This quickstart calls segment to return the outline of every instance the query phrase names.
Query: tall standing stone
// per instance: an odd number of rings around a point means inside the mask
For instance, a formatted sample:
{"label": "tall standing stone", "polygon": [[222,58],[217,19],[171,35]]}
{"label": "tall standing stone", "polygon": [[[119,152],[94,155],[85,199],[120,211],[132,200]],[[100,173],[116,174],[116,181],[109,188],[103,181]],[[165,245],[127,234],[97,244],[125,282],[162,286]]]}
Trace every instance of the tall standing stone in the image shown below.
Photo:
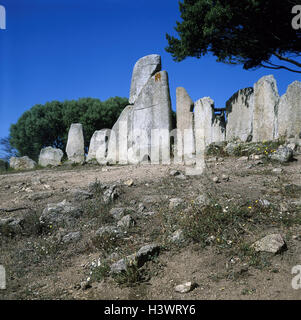
{"label": "tall standing stone", "polygon": [[[148,160],[157,161],[159,157],[158,153],[162,155],[161,160],[166,157],[170,160],[170,141],[169,133],[172,128],[171,103],[169,87],[168,76],[166,71],[161,71],[161,57],[158,55],[150,55],[140,59],[135,65],[133,72],[130,94],[130,105],[125,108],[112,129],[109,142],[107,159],[109,163],[139,163]],[[157,152],[160,147],[162,151]]]}
{"label": "tall standing stone", "polygon": [[129,106],[125,107],[113,127],[110,134],[110,140],[109,138],[108,148],[107,161],[112,164],[119,163],[124,164],[128,163],[128,155],[129,141],[131,141],[132,119],[133,106],[129,105]]}
{"label": "tall standing stone", "polygon": [[253,126],[253,120],[254,98],[254,91],[252,87],[248,88],[242,89],[235,93],[226,103],[227,124],[226,129],[226,140],[230,141],[238,138],[239,139],[244,142],[248,142],[252,140]]}
{"label": "tall standing stone", "polygon": [[194,115],[193,111],[194,107],[194,103],[188,94],[184,87],[178,87],[176,90],[176,103],[177,125],[177,143],[178,149],[184,157],[184,162],[188,164],[195,153],[195,148],[194,125]]}
{"label": "tall standing stone", "polygon": [[98,155],[98,159],[102,162],[106,158],[107,152],[108,141],[110,132],[110,130],[106,129],[101,129],[103,130],[95,131],[94,133],[92,137],[91,137],[88,154],[86,161],[88,162],[89,161],[97,159]]}
{"label": "tall standing stone", "polygon": [[253,124],[253,141],[258,142],[262,141],[266,141],[275,139],[278,135],[277,120],[277,111],[279,100],[279,96],[276,81],[272,74],[261,78],[254,86],[254,101]]}
{"label": "tall standing stone", "polygon": [[296,81],[289,85],[285,94],[281,97],[278,109],[278,133],[279,137],[294,138],[301,139],[301,81]]}
{"label": "tall standing stone", "polygon": [[[194,118],[194,125],[196,141],[198,139],[197,134],[198,131],[201,127],[203,132],[205,141],[205,146],[206,146],[214,142],[220,142],[225,140],[225,129],[223,124],[223,120],[215,114],[214,109],[214,101],[209,97],[205,97],[200,99],[195,103]],[[196,150],[197,154],[200,151]]]}
{"label": "tall standing stone", "polygon": [[45,167],[49,165],[52,166],[57,166],[61,165],[61,161],[63,156],[63,152],[62,150],[51,147],[46,147],[41,150],[39,157],[39,165],[43,167]]}
{"label": "tall standing stone", "polygon": [[84,142],[83,129],[82,124],[76,123],[78,124],[72,124],[69,130],[66,151],[68,158],[69,161],[73,163],[82,163],[85,161]]}
{"label": "tall standing stone", "polygon": [[[169,133],[172,129],[171,108],[171,103],[168,78],[168,75],[166,71],[161,71],[152,76],[141,91],[137,99],[133,108],[132,128],[132,135],[130,143],[130,157],[133,162],[140,162],[146,160],[147,158],[154,161],[156,157],[155,152],[161,146],[162,150],[170,152],[170,148]],[[161,138],[157,137],[162,134]]]}
{"label": "tall standing stone", "polygon": [[141,91],[148,81],[153,75],[161,70],[161,59],[160,55],[153,54],[144,57],[138,60],[135,65],[133,71],[130,92],[129,103],[133,105],[136,101]]}

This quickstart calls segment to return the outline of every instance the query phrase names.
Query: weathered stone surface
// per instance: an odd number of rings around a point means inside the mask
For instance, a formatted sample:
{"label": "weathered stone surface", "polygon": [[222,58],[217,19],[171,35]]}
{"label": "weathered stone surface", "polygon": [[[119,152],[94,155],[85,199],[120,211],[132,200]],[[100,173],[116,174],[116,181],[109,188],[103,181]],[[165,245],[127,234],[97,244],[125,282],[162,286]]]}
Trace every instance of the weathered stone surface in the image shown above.
{"label": "weathered stone surface", "polygon": [[113,219],[119,220],[125,215],[126,209],[127,208],[113,208],[110,210],[110,214],[115,218]]}
{"label": "weathered stone surface", "polygon": [[82,163],[85,161],[84,142],[83,129],[82,124],[72,124],[69,131],[68,135],[68,139],[66,148],[66,152],[68,157],[68,160],[73,163]]}
{"label": "weathered stone surface", "polygon": [[180,229],[178,230],[177,230],[169,237],[169,241],[176,244],[179,244],[185,241],[184,232]]}
{"label": "weathered stone surface", "polygon": [[90,141],[89,149],[88,154],[86,161],[89,162],[89,161],[97,159],[98,163],[102,164],[102,163],[106,162],[107,150],[108,146],[108,142],[110,134],[110,130],[105,129],[101,129],[103,130],[95,131]]}
{"label": "weathered stone surface", "polygon": [[244,142],[250,141],[252,140],[253,124],[254,95],[254,88],[247,88],[237,91],[226,103],[227,124],[226,129],[226,140],[229,141],[236,139],[238,139]]}
{"label": "weathered stone surface", "polygon": [[133,254],[126,257],[111,265],[111,273],[116,274],[121,273],[126,271],[128,267],[133,265],[135,264],[139,268],[143,266],[148,260],[155,256],[159,254],[160,250],[160,246],[156,244],[150,244],[152,245],[147,245],[140,248],[136,254]]}
{"label": "weathered stone surface", "polygon": [[95,234],[100,237],[105,236],[103,235],[108,234],[112,236],[117,236],[117,238],[120,234],[120,230],[117,227],[113,226],[104,226],[97,230]]}
{"label": "weathered stone surface", "polygon": [[12,217],[10,218],[6,218],[0,219],[0,234],[1,236],[4,232],[5,235],[11,235],[18,234],[22,233],[23,228],[23,224],[24,220],[20,218],[16,218]]}
{"label": "weathered stone surface", "polygon": [[119,117],[117,121],[114,125],[111,132],[109,141],[108,143],[107,162],[114,164],[118,162],[118,163],[123,164],[128,164],[128,157],[129,141],[131,141],[132,123],[133,106],[129,105],[122,112]]}
{"label": "weathered stone surface", "polygon": [[119,197],[120,193],[120,191],[117,185],[105,185],[104,187],[103,200],[105,204],[107,204],[115,200]]}
{"label": "weathered stone surface", "polygon": [[35,161],[26,156],[18,158],[19,157],[14,157],[10,158],[10,164],[9,162],[10,167],[16,170],[25,170],[34,169],[36,165],[37,165]]}
{"label": "weathered stone surface", "polygon": [[192,282],[187,282],[183,284],[181,284],[175,287],[175,291],[183,294],[186,293],[187,293],[191,291],[195,288],[195,284]]}
{"label": "weathered stone surface", "polygon": [[301,132],[301,81],[296,81],[289,85],[285,94],[280,98],[280,102],[278,108],[278,136],[280,137],[289,138],[293,137],[299,139]]}
{"label": "weathered stone surface", "polygon": [[285,249],[286,249],[286,244],[281,235],[279,234],[270,234],[260,240],[256,241],[252,246],[255,250],[256,251],[262,251],[276,254]]}
{"label": "weathered stone surface", "polygon": [[59,149],[51,147],[46,147],[41,150],[39,157],[39,165],[45,167],[49,165],[52,166],[58,166],[62,163],[61,162],[63,155],[63,151]]}
{"label": "weathered stone surface", "polygon": [[42,214],[39,219],[42,224],[49,224],[47,225],[57,224],[64,223],[62,224],[72,225],[75,221],[75,219],[79,218],[82,214],[82,210],[78,208],[72,206],[72,204],[67,202],[66,200],[56,204],[48,204],[46,208],[44,209]]}
{"label": "weathered stone surface", "polygon": [[66,243],[75,242],[79,241],[81,237],[81,235],[80,231],[76,232],[73,232],[69,233],[62,238],[62,242]]}
{"label": "weathered stone surface", "polygon": [[213,121],[211,131],[211,141],[214,142],[221,142],[225,141],[226,137],[226,125],[225,120],[223,115],[221,115],[213,114]]}
{"label": "weathered stone surface", "polygon": [[135,225],[135,220],[130,216],[132,215],[127,215],[125,216],[118,221],[117,226],[121,228],[129,228]]}
{"label": "weathered stone surface", "polygon": [[195,201],[197,205],[203,206],[207,206],[210,205],[211,201],[210,197],[205,193],[200,195],[196,198],[196,200]]}
{"label": "weathered stone surface", "polygon": [[151,77],[157,72],[161,71],[161,59],[160,55],[153,54],[143,57],[137,61],[134,67],[132,77],[129,102],[131,104],[135,103],[141,91]]}
{"label": "weathered stone surface", "polygon": [[73,189],[72,191],[71,189],[71,194],[72,194],[75,201],[80,201],[78,202],[83,201],[89,199],[91,199],[93,196],[93,194],[87,191],[79,189]]}
{"label": "weathered stone surface", "polygon": [[173,198],[169,200],[169,207],[170,209],[174,209],[180,206],[184,203],[184,200],[180,198]]}
{"label": "weathered stone surface", "polygon": [[293,158],[293,150],[285,146],[286,147],[281,147],[277,149],[277,151],[269,155],[269,158],[276,161],[283,163],[291,161]]}
{"label": "weathered stone surface", "polygon": [[140,248],[137,253],[136,256],[137,263],[138,267],[142,267],[146,261],[148,261],[150,258],[155,256],[159,254],[160,250],[160,246],[156,244],[149,244],[151,245],[146,245]]}
{"label": "weathered stone surface", "polygon": [[196,145],[196,153],[202,152],[203,154],[204,150],[198,150],[203,148],[204,146],[200,147],[200,140],[204,140],[204,141],[205,147],[209,145],[214,142],[221,142],[225,140],[225,136],[226,132],[222,118],[215,114],[214,109],[214,101],[209,97],[205,97],[198,100],[195,104],[194,118],[194,122]]}
{"label": "weathered stone surface", "polygon": [[129,142],[130,144],[129,155],[128,153],[130,163],[138,163],[150,158],[153,163],[159,163],[160,160],[159,155],[160,140],[161,140],[162,158],[166,158],[170,159],[170,141],[169,134],[172,128],[171,107],[171,103],[168,78],[166,70],[158,73],[151,77],[140,93],[133,108],[132,128],[132,136]]}
{"label": "weathered stone surface", "polygon": [[178,87],[176,90],[176,102],[177,124],[177,149],[178,155],[184,163],[189,162],[195,153],[195,148],[194,125],[194,112],[193,114],[194,103],[188,94],[184,87]]}
{"label": "weathered stone surface", "polygon": [[[169,89],[168,76],[166,71],[159,71],[161,68],[160,56],[152,55],[143,58],[137,62],[133,72],[133,77],[130,102],[135,104],[126,107],[113,127],[109,141],[107,161],[110,163],[135,164],[152,159],[153,164],[163,159],[170,161],[170,139],[169,134],[172,128],[171,102]],[[162,157],[160,159],[159,147],[161,142]]]}
{"label": "weathered stone surface", "polygon": [[254,86],[254,100],[253,123],[253,141],[257,142],[262,141],[266,141],[275,139],[278,135],[277,120],[277,110],[279,102],[279,96],[276,81],[272,74],[261,78]]}

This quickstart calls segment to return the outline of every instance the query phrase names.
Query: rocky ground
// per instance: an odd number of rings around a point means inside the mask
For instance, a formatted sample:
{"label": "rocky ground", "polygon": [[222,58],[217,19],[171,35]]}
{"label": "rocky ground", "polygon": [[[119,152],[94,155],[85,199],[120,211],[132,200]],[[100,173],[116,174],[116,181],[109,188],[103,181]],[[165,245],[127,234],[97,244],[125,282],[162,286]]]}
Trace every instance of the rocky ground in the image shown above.
{"label": "rocky ground", "polygon": [[[301,290],[292,289],[293,267],[301,264],[301,154],[295,154],[293,161],[286,163],[270,161],[264,156],[250,157],[218,155],[207,156],[205,174],[201,176],[185,176],[185,166],[140,165],[136,166],[64,166],[53,169],[43,169],[24,172],[12,172],[0,174],[0,264],[5,265],[7,276],[7,289],[0,291],[0,299],[212,299],[301,299]],[[188,282],[192,283],[181,287],[177,286]],[[254,246],[255,242],[263,239],[260,243]]]}

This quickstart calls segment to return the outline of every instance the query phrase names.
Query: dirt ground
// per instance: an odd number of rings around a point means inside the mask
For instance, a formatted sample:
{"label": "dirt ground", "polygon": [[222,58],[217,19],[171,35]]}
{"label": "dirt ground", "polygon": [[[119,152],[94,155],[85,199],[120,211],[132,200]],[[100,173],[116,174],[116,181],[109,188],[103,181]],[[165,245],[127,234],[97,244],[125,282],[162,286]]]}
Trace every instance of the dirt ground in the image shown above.
{"label": "dirt ground", "polygon": [[[7,276],[7,290],[0,290],[0,299],[70,299],[133,300],[156,299],[161,300],[184,299],[301,299],[301,290],[292,289],[292,268],[296,265],[301,265],[301,223],[301,183],[301,156],[297,155],[294,162],[284,165],[255,160],[240,160],[234,157],[208,160],[206,172],[203,176],[186,176],[182,179],[170,175],[171,168],[185,173],[185,167],[173,165],[108,166],[104,167],[88,165],[76,167],[62,167],[55,169],[46,169],[17,173],[0,174],[0,219],[11,217],[21,217],[34,212],[39,217],[48,203],[58,203],[65,199],[84,209],[85,215],[72,230],[66,230],[62,227],[52,232],[47,232],[9,236],[0,235],[0,264],[5,265]],[[89,276],[91,262],[96,259],[105,257],[102,251],[92,240],[96,230],[105,222],[98,218],[110,209],[117,207],[130,207],[137,213],[141,202],[145,207],[144,211],[152,214],[136,214],[136,224],[114,250],[120,258],[137,250],[145,244],[165,242],[168,236],[177,229],[176,223],[172,220],[177,213],[169,208],[169,199],[174,198],[182,198],[185,204],[181,209],[184,215],[198,196],[207,191],[223,208],[231,204],[252,207],[251,203],[256,203],[264,199],[269,201],[277,218],[284,212],[287,223],[274,223],[254,222],[255,228],[246,228],[246,232],[240,235],[241,241],[249,244],[271,233],[280,233],[286,241],[287,249],[279,254],[260,254],[260,263],[254,263],[242,255],[237,246],[223,246],[216,244],[203,245],[197,241],[188,241],[180,245],[164,245],[158,257],[150,261],[143,267],[147,278],[132,285],[120,285],[111,276],[93,281],[89,288],[82,289],[79,284]],[[100,209],[95,208],[92,215],[87,213],[91,200],[77,201],[71,192],[75,189],[87,189],[88,185],[96,181],[120,186],[121,194],[117,200]],[[60,235],[80,230],[83,237],[76,243],[62,244]],[[185,294],[175,292],[175,286],[188,281],[196,283],[194,290]],[[124,183],[130,179],[134,181],[130,187]],[[215,176],[219,177],[220,183],[212,182]],[[283,172],[273,172],[274,168],[282,168]],[[294,219],[292,224],[287,219],[290,215]]]}

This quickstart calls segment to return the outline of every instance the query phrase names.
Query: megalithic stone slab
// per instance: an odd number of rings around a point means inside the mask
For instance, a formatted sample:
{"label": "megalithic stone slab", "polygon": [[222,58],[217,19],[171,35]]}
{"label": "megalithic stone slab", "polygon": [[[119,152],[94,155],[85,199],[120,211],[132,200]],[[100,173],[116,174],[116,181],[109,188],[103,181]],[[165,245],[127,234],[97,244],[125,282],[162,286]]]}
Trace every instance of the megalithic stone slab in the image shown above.
{"label": "megalithic stone slab", "polygon": [[[209,97],[205,97],[200,99],[195,103],[194,116],[194,124],[195,136],[198,140],[197,133],[201,127],[204,137],[205,141],[204,142],[205,146],[206,146],[214,142],[220,142],[225,140],[225,130],[223,121],[215,114],[214,109],[214,101]],[[199,154],[199,149],[195,151]]]}
{"label": "megalithic stone slab", "polygon": [[286,138],[294,138],[301,139],[301,81],[295,81],[289,85],[286,92],[280,99],[278,110],[278,136]]}
{"label": "megalithic stone slab", "polygon": [[41,150],[39,157],[39,165],[43,167],[45,167],[49,165],[52,166],[57,166],[61,165],[61,161],[63,156],[63,151],[59,149],[51,147],[46,147]]}
{"label": "megalithic stone slab", "polygon": [[85,161],[84,142],[83,129],[82,124],[76,123],[78,124],[72,124],[69,130],[66,151],[68,158],[69,161],[73,163],[82,163]]}
{"label": "megalithic stone slab", "polygon": [[226,129],[226,140],[230,141],[238,138],[239,139],[244,142],[248,142],[252,140],[253,123],[254,96],[254,89],[252,87],[238,90],[226,103],[227,124]]}
{"label": "megalithic stone slab", "polygon": [[110,137],[108,145],[107,162],[114,164],[118,162],[118,163],[122,163],[126,164],[128,161],[128,152],[129,144],[131,140],[132,120],[133,106],[129,105],[123,110],[118,119],[111,130]]}
{"label": "megalithic stone slab", "polygon": [[183,153],[183,159],[185,163],[188,162],[190,163],[192,158],[195,153],[195,149],[194,124],[194,116],[193,111],[194,107],[194,103],[188,94],[184,87],[178,87],[176,90],[176,104],[177,122],[177,126],[179,137],[182,137],[181,141],[177,139],[177,143],[181,144],[180,149]]}
{"label": "megalithic stone slab", "polygon": [[[153,129],[157,129],[170,132],[172,128],[171,107],[171,103],[168,78],[168,75],[166,71],[161,71],[152,76],[142,90],[139,95],[133,108],[132,129],[132,135],[130,143],[131,160],[135,163],[144,161],[144,160],[153,158],[152,157],[151,153],[159,147],[156,142],[151,139]],[[161,148],[166,149],[170,148],[170,140],[163,134],[165,137],[158,139],[158,143],[161,143]]]}
{"label": "megalithic stone slab", "polygon": [[133,105],[136,101],[141,91],[148,81],[153,75],[161,70],[161,59],[160,55],[153,54],[144,57],[138,60],[135,65],[133,71],[131,84],[130,93],[129,103]]}
{"label": "megalithic stone slab", "polygon": [[226,137],[226,125],[225,121],[224,116],[223,114],[219,115],[217,115],[214,113],[213,112],[213,117],[211,131],[211,143],[214,142],[220,142],[225,141]]}
{"label": "megalithic stone slab", "polygon": [[106,159],[108,142],[110,134],[110,130],[106,129],[102,129],[102,130],[95,131],[92,137],[91,137],[88,154],[86,161],[96,160],[98,155],[99,161],[104,161],[105,157]]}
{"label": "megalithic stone slab", "polygon": [[278,135],[277,122],[277,110],[279,101],[279,97],[277,85],[276,81],[272,74],[261,78],[254,86],[254,100],[253,123],[253,141],[258,142],[262,141],[266,141],[275,139]]}

